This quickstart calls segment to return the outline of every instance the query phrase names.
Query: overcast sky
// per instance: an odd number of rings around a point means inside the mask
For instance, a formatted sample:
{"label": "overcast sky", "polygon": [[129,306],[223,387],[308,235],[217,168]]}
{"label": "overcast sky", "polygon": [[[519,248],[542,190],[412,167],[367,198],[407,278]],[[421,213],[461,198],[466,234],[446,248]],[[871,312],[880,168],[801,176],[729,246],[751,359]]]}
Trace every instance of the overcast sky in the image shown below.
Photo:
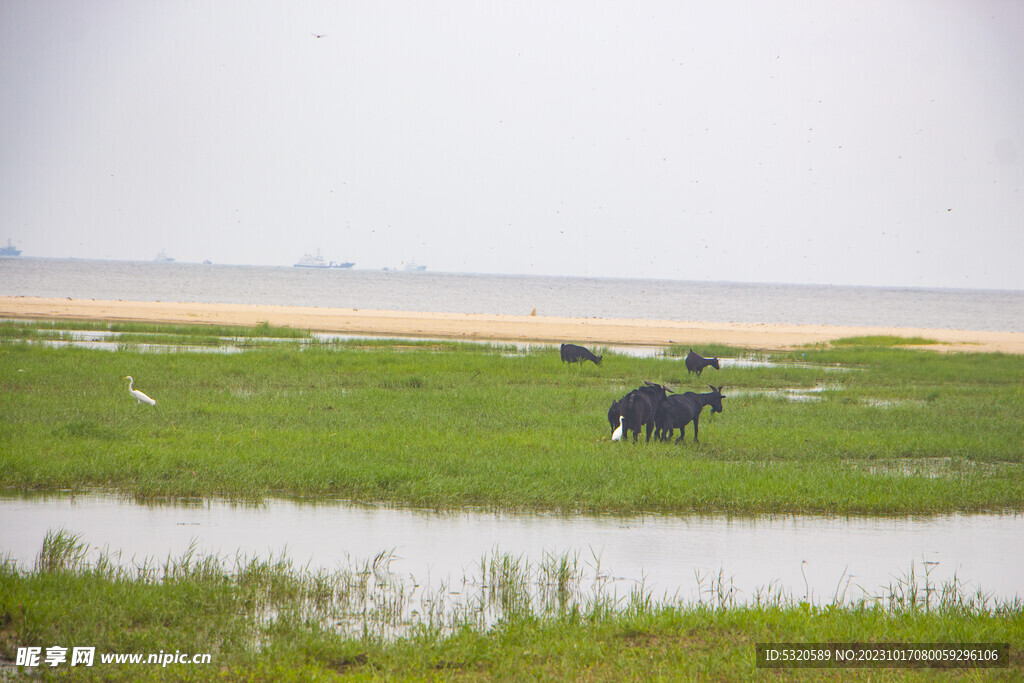
{"label": "overcast sky", "polygon": [[29,256],[151,260],[162,249],[180,261],[288,265],[318,248],[328,260],[352,260],[358,268],[398,267],[412,260],[437,271],[874,285],[1024,289],[1024,1],[831,0],[827,2],[377,1],[0,0],[0,243],[9,238]]}

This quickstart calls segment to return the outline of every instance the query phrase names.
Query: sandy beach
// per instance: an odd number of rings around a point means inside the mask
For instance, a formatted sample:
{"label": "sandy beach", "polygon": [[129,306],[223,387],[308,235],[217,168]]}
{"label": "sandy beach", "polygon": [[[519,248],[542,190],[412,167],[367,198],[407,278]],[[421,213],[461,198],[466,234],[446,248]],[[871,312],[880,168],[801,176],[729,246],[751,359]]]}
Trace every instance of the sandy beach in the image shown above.
{"label": "sandy beach", "polygon": [[938,351],[1024,353],[1024,333],[935,329],[739,323],[723,322],[584,318],[420,312],[257,305],[65,299],[26,297],[0,297],[0,318],[65,319],[235,325],[269,324],[317,331],[370,336],[402,336],[470,340],[496,340],[619,345],[664,346],[677,343],[691,345],[721,343],[758,350],[786,349],[851,336],[885,334],[933,339],[941,343],[926,347]]}

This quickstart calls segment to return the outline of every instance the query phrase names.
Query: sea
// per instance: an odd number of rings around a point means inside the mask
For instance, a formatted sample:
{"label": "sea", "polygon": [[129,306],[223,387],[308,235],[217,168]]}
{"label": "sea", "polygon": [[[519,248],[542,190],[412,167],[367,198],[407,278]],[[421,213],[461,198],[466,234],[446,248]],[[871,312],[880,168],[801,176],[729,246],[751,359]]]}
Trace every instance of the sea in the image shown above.
{"label": "sea", "polygon": [[525,315],[591,318],[628,318],[657,320],[902,327],[1024,332],[1024,290],[935,289],[693,281],[649,279],[476,274],[374,270],[63,259],[17,257],[0,259],[0,295],[89,299],[283,305],[334,308]]}

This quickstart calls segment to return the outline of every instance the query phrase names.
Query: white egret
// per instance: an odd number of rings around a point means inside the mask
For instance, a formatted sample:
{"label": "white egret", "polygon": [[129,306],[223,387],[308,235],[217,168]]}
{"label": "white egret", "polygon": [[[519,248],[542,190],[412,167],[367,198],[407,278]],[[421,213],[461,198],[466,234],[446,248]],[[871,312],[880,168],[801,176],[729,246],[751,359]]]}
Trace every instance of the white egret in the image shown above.
{"label": "white egret", "polygon": [[143,402],[156,406],[156,401],[141,391],[133,389],[133,384],[134,380],[130,375],[123,378],[129,380],[129,384],[128,388],[130,395],[138,401],[138,405]]}
{"label": "white egret", "polygon": [[620,415],[619,418],[619,425],[614,431],[612,435],[612,441],[618,441],[622,438],[624,416]]}

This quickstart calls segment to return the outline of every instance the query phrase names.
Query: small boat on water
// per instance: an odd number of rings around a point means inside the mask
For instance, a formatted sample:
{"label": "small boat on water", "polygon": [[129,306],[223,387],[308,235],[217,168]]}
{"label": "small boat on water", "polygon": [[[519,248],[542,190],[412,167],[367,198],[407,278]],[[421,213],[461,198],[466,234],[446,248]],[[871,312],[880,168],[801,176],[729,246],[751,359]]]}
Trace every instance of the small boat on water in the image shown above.
{"label": "small boat on water", "polygon": [[315,256],[308,253],[304,254],[300,260],[294,264],[294,267],[319,268],[351,268],[355,265],[354,262],[334,262],[336,261],[327,262],[320,254],[319,248]]}
{"label": "small boat on water", "polygon": [[9,237],[7,246],[0,246],[0,256],[11,256],[16,257],[21,255],[22,251],[18,249],[14,246]]}
{"label": "small boat on water", "polygon": [[175,261],[174,257],[169,257],[163,249],[157,255],[154,260],[155,262],[164,263],[171,263]]}

